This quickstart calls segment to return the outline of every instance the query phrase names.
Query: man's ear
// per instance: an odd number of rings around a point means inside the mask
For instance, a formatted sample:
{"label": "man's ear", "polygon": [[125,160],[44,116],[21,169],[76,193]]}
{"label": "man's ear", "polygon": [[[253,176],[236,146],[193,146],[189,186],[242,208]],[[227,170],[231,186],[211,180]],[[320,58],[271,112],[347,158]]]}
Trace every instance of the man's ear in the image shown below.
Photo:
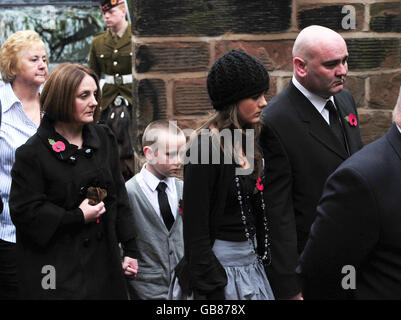
{"label": "man's ear", "polygon": [[152,160],[154,156],[153,154],[154,154],[151,146],[146,146],[144,147],[143,148],[143,152],[145,157],[147,161],[151,161]]}
{"label": "man's ear", "polygon": [[299,57],[295,57],[293,60],[294,71],[298,76],[300,78],[305,78],[307,75],[307,64],[305,60]]}
{"label": "man's ear", "polygon": [[127,16],[127,11],[128,13],[127,8],[125,5],[123,9],[122,7],[121,9],[125,16],[126,14]]}

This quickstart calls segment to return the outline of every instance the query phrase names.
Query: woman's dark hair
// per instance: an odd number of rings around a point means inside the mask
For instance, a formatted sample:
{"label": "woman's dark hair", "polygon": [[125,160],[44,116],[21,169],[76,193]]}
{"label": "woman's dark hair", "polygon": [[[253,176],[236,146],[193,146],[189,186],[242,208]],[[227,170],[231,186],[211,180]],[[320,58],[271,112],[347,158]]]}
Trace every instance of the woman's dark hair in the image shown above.
{"label": "woman's dark hair", "polygon": [[70,122],[74,120],[75,104],[75,100],[78,88],[85,76],[88,75],[92,77],[96,82],[97,90],[96,100],[98,103],[94,113],[94,120],[97,121],[99,119],[100,109],[101,92],[97,75],[90,68],[77,64],[63,63],[56,66],[51,73],[45,84],[40,96],[40,103],[42,108],[45,112],[47,117],[53,121]]}

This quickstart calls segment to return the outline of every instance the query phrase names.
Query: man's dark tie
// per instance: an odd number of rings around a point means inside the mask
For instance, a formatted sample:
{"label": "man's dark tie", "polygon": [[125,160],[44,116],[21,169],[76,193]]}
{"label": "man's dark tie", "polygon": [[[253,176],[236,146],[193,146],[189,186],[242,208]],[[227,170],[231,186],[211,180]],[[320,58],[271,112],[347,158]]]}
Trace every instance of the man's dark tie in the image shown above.
{"label": "man's dark tie", "polygon": [[339,118],[337,110],[331,100],[328,100],[325,106],[325,108],[329,111],[329,115],[330,127],[341,143],[344,147],[345,149],[345,145],[344,136],[342,130],[342,126]]}
{"label": "man's dark tie", "polygon": [[164,222],[168,230],[170,230],[175,220],[170,207],[167,195],[165,191],[166,187],[167,187],[166,183],[162,182],[160,182],[156,189],[157,189],[158,193],[158,200],[161,213]]}

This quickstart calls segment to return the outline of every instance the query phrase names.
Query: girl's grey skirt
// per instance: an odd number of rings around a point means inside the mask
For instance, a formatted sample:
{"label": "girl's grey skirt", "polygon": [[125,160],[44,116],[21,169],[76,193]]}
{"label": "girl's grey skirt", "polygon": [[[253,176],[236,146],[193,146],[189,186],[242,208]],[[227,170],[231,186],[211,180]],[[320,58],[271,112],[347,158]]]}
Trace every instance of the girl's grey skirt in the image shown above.
{"label": "girl's grey skirt", "polygon": [[[274,296],[263,266],[256,256],[253,252],[248,241],[240,242],[234,242],[215,239],[213,251],[217,258],[224,268],[226,272],[228,281],[225,290],[225,296],[226,300],[274,300]],[[173,275],[173,280],[169,290],[168,299],[175,300],[180,300],[193,299],[193,296],[188,297],[183,295],[177,279]]]}

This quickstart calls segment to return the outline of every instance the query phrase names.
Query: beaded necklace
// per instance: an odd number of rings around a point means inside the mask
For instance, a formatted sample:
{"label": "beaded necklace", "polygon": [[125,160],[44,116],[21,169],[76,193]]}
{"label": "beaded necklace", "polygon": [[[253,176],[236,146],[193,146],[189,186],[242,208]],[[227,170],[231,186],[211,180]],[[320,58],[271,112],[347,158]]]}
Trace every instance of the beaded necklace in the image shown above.
{"label": "beaded necklace", "polygon": [[[262,263],[267,266],[271,264],[271,260],[270,241],[269,233],[268,222],[265,209],[266,206],[264,200],[263,194],[263,190],[258,190],[261,198],[261,206],[263,214],[264,232],[264,249],[263,256],[260,256],[257,252],[254,238],[251,239],[250,234],[248,227],[249,225],[244,211],[243,202],[243,196],[241,195],[241,191],[240,180],[238,176],[235,176],[235,181],[237,189],[238,199],[240,207],[241,215],[241,219],[244,226],[245,235],[247,240],[251,247],[253,252]],[[250,209],[248,205],[248,211],[250,214]]]}

